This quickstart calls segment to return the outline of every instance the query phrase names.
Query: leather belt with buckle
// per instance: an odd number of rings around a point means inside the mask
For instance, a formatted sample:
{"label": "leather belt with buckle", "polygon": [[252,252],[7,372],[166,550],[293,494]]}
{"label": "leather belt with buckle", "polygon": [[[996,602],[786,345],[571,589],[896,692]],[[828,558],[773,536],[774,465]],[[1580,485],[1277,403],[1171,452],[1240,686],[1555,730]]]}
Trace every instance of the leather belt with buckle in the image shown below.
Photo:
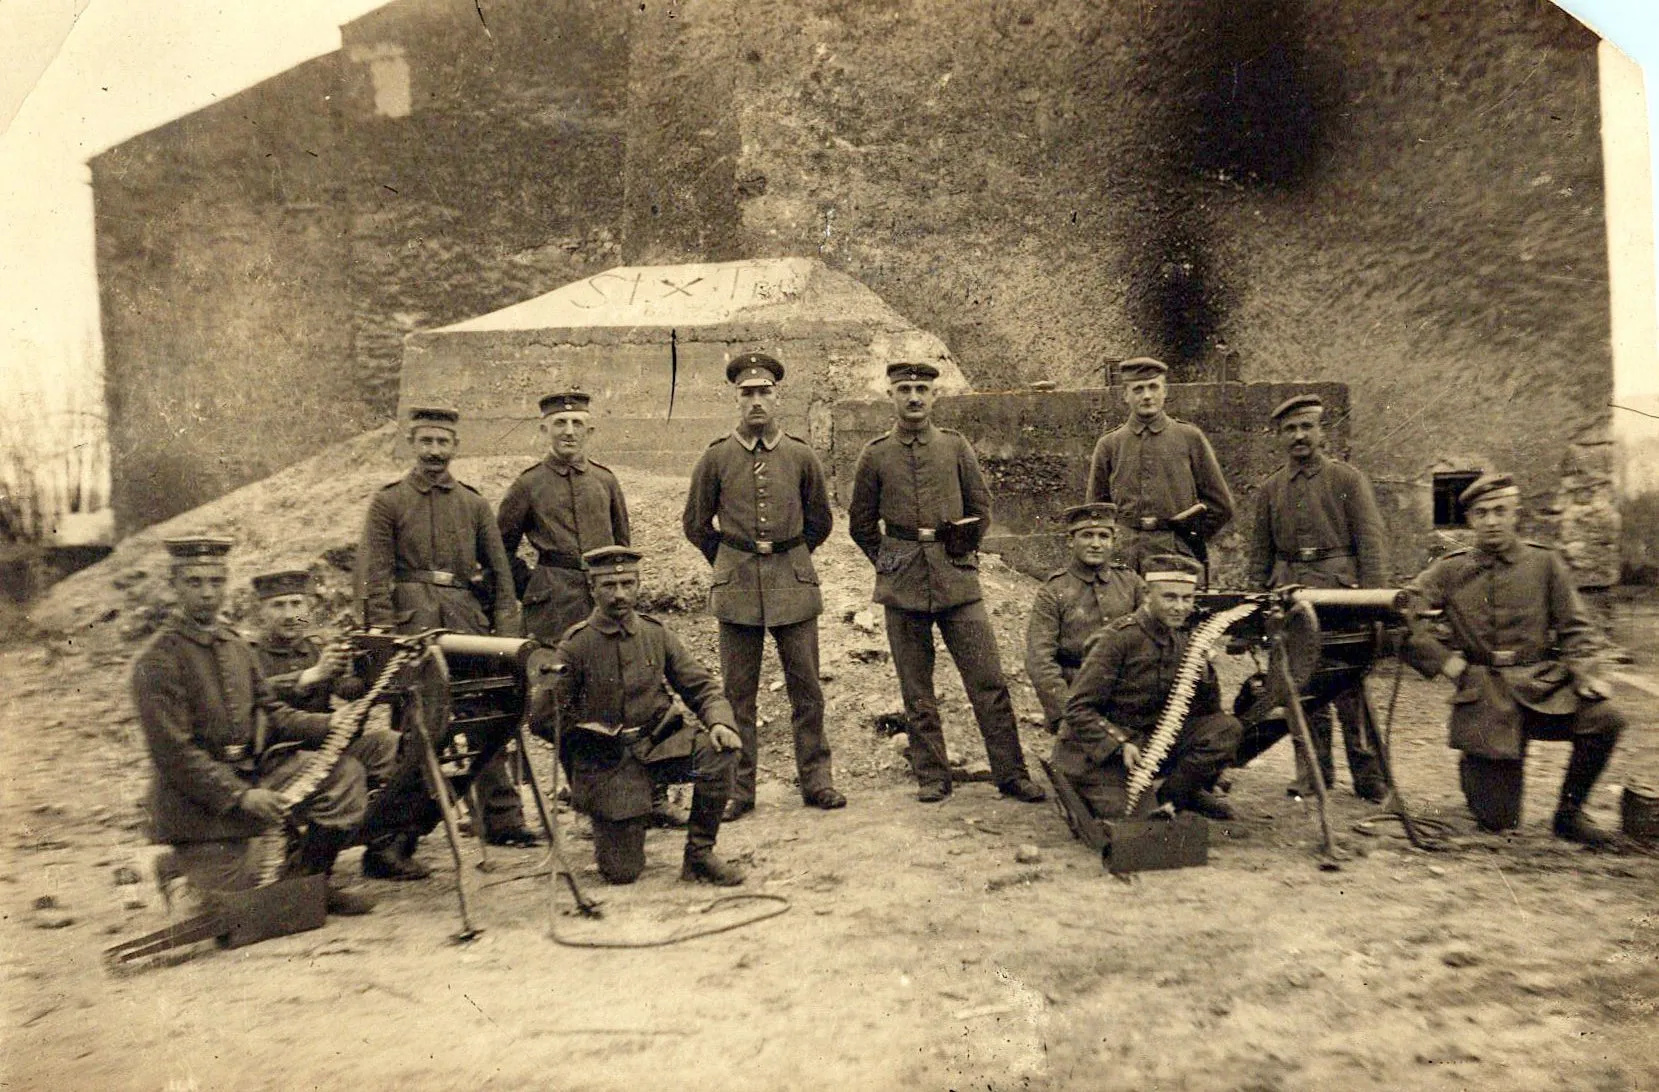
{"label": "leather belt with buckle", "polygon": [[798,535],[788,539],[775,541],[753,540],[733,534],[722,533],[719,538],[726,545],[738,550],[760,556],[769,556],[788,552],[806,541],[804,535]]}
{"label": "leather belt with buckle", "polygon": [[1137,526],[1139,530],[1146,531],[1155,531],[1160,529],[1160,525],[1163,521],[1155,517],[1142,516],[1137,521]]}
{"label": "leather belt with buckle", "polygon": [[396,581],[406,583],[413,582],[453,588],[463,588],[467,586],[465,581],[453,573],[439,570],[417,570],[400,573],[396,576]]}
{"label": "leather belt with buckle", "polygon": [[249,756],[250,748],[247,744],[225,745],[222,752],[224,761],[234,763],[243,761]]}
{"label": "leather belt with buckle", "polygon": [[925,543],[937,541],[937,530],[933,528],[912,528],[907,526],[894,524],[885,524],[885,532],[889,537],[905,541],[913,541]]}
{"label": "leather belt with buckle", "polygon": [[1492,666],[1501,668],[1515,666],[1518,656],[1514,650],[1494,650],[1491,656]]}

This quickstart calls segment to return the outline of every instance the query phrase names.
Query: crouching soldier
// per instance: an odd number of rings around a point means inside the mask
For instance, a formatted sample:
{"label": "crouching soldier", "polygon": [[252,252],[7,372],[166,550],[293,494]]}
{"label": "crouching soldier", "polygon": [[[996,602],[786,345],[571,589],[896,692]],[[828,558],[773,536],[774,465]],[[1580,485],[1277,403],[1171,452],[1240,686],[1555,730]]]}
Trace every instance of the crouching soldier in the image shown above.
{"label": "crouching soldier", "polygon": [[1112,562],[1116,536],[1116,506],[1102,502],[1074,506],[1064,510],[1071,560],[1067,567],[1050,575],[1034,599],[1028,621],[1025,662],[1027,673],[1045,712],[1049,732],[1059,731],[1071,685],[1080,667],[1088,645],[1106,624],[1133,612],[1144,596],[1144,581],[1124,564]]}
{"label": "crouching soldier", "polygon": [[[318,748],[331,728],[331,715],[300,711],[275,699],[264,680],[252,650],[218,615],[226,596],[228,539],[202,537],[167,540],[176,610],[163,630],[141,652],[132,671],[132,693],[155,772],[148,802],[153,839],[173,848],[157,865],[162,883],[181,873],[209,905],[219,894],[255,887],[260,869],[255,839],[292,822],[300,832],[299,849],[287,867],[290,874],[330,874],[338,853],[354,840],[365,814],[367,794],[364,766],[348,749],[313,794],[287,815],[280,792],[308,769],[307,748]],[[374,904],[367,896],[329,884],[326,909],[335,914],[367,914]],[[332,716],[349,718],[356,711],[348,706]]]}
{"label": "crouching soldier", "polygon": [[1450,719],[1450,745],[1461,752],[1460,781],[1470,810],[1481,828],[1495,833],[1519,826],[1525,756],[1529,739],[1570,741],[1572,749],[1553,822],[1555,836],[1594,847],[1613,845],[1615,838],[1583,815],[1583,807],[1613,751],[1626,719],[1608,699],[1609,686],[1593,673],[1596,637],[1563,557],[1552,548],[1518,538],[1519,490],[1508,475],[1485,475],[1459,496],[1476,539],[1474,548],[1455,551],[1434,562],[1408,586],[1422,608],[1441,609],[1449,638],[1419,626],[1403,648],[1403,659],[1426,676],[1442,675],[1456,684]]}
{"label": "crouching soldier", "polygon": [[[1132,613],[1109,624],[1089,649],[1072,687],[1051,761],[1053,768],[1068,780],[1099,820],[1123,817],[1127,806],[1129,773],[1139,761],[1167,703],[1189,641],[1184,627],[1191,613],[1202,565],[1185,556],[1161,555],[1146,560],[1146,600]],[[1218,776],[1233,758],[1243,728],[1235,718],[1221,713],[1218,681],[1212,667],[1206,666],[1180,732],[1157,772],[1166,779],[1156,792],[1158,803],[1221,820],[1235,818],[1229,803],[1212,792]]]}
{"label": "crouching soldier", "polygon": [[[634,610],[639,594],[639,551],[614,545],[584,553],[595,606],[591,615],[568,630],[556,651],[564,668],[555,685],[562,723],[561,758],[569,772],[573,806],[592,817],[597,866],[610,883],[632,883],[644,868],[644,843],[655,783],[691,781],[694,786],[681,879],[730,886],[744,882],[741,870],[715,856],[714,849],[742,741],[733,726],[733,711],[712,676],[659,621]],[[685,722],[671,696],[678,695],[707,728]]]}

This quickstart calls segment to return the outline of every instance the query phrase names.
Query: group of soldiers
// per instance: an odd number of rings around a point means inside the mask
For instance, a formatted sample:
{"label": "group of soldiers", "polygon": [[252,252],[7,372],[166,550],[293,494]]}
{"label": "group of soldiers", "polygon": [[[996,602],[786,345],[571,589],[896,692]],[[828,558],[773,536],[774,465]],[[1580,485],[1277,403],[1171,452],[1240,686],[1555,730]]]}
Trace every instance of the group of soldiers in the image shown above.
{"label": "group of soldiers", "polygon": [[[629,883],[641,873],[650,825],[687,828],[681,879],[737,885],[743,872],[713,853],[720,827],[756,807],[756,700],[767,633],[783,666],[802,803],[829,811],[848,803],[833,781],[819,666],[820,583],[812,556],[834,529],[825,471],[807,443],[783,431],[777,410],[783,364],[755,351],[728,364],[738,423],[705,451],[693,469],[681,529],[712,566],[709,608],[719,622],[719,682],[660,621],[638,610],[641,553],[631,546],[627,502],[613,472],[586,456],[593,430],[588,393],[564,389],[539,401],[546,456],[512,482],[497,510],[448,470],[457,449],[457,410],[417,407],[407,420],[414,467],[371,499],[356,563],[364,624],[380,630],[530,636],[556,649],[559,743],[574,806],[591,818],[598,869],[609,882]],[[177,612],[135,664],[132,687],[156,772],[150,802],[155,839],[173,845],[166,866],[205,894],[252,885],[251,839],[281,824],[298,833],[291,869],[329,874],[342,847],[361,840],[365,876],[398,881],[426,877],[415,850],[438,816],[419,764],[393,729],[365,730],[311,796],[289,808],[279,795],[301,756],[362,698],[344,649],[310,636],[315,599],[309,573],[289,570],[255,578],[265,631],[250,644],[222,621],[229,539],[169,539]],[[1204,432],[1165,413],[1167,367],[1141,357],[1119,365],[1129,417],[1095,445],[1084,502],[1064,511],[1071,562],[1044,583],[1030,609],[1025,666],[1055,740],[1052,762],[1102,819],[1123,814],[1127,783],[1174,688],[1211,540],[1234,516],[1234,500]],[[1519,823],[1522,763],[1528,738],[1569,739],[1574,748],[1553,825],[1557,836],[1598,846],[1609,839],[1581,810],[1624,724],[1593,671],[1592,630],[1559,554],[1518,538],[1518,490],[1507,477],[1487,475],[1462,495],[1477,542],[1436,562],[1411,585],[1422,605],[1445,612],[1445,632],[1416,625],[1403,653],[1414,668],[1454,680],[1452,735],[1470,808],[1483,829],[1508,830]],[[849,535],[871,563],[906,719],[918,801],[941,802],[954,790],[934,686],[935,628],[959,671],[1001,795],[1033,804],[1047,795],[1030,777],[978,572],[978,548],[991,519],[990,493],[970,441],[933,421],[937,368],[902,362],[886,370],[894,424],[859,454],[848,511]],[[1285,401],[1271,416],[1288,461],[1258,488],[1248,572],[1258,588],[1384,586],[1383,526],[1366,476],[1325,453],[1320,399],[1304,395]],[[1176,744],[1161,760],[1155,806],[1228,820],[1234,812],[1218,782],[1239,756],[1241,724],[1223,712],[1214,670],[1206,665]],[[477,778],[477,833],[495,845],[535,845],[503,754]],[[1352,698],[1337,700],[1355,793],[1379,801],[1387,787]],[[1329,710],[1313,716],[1316,760],[1331,780]],[[365,913],[373,900],[330,883],[330,910]],[[666,784],[693,782],[689,816],[668,803]],[[1311,776],[1299,758],[1297,793]]]}

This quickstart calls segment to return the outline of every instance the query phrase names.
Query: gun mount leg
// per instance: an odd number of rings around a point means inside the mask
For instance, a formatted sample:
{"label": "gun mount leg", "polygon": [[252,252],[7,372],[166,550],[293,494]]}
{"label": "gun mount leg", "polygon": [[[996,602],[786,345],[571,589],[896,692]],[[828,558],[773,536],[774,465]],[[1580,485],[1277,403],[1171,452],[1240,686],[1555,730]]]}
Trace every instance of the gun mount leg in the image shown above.
{"label": "gun mount leg", "polygon": [[467,805],[471,820],[471,828],[479,847],[480,858],[477,866],[480,871],[491,872],[495,869],[489,850],[489,840],[481,792],[478,785],[478,780],[474,779],[468,787],[466,794]]}
{"label": "gun mount leg", "polygon": [[1391,759],[1389,734],[1381,729],[1363,679],[1358,684],[1361,711],[1366,728],[1376,752],[1379,768],[1388,789],[1387,810],[1398,816],[1408,839],[1415,849],[1434,850],[1437,846],[1421,834],[1416,825],[1395,779]]}
{"label": "gun mount leg", "polygon": [[1275,649],[1272,659],[1288,694],[1294,696],[1286,703],[1288,719],[1293,739],[1305,758],[1315,792],[1317,813],[1322,836],[1321,869],[1338,870],[1340,866],[1327,809],[1327,790],[1314,749],[1310,730],[1301,702],[1294,697],[1300,691],[1291,673],[1288,658],[1280,649]]}
{"label": "gun mount leg", "polygon": [[[526,727],[527,717],[520,720],[516,731],[519,750],[524,757],[524,773],[530,787],[533,801],[549,843],[548,861],[550,884],[549,911],[556,922],[558,884],[561,879],[565,882],[575,902],[578,912],[587,917],[600,917],[599,903],[587,897],[578,886],[574,873],[565,857],[554,808],[541,787],[529,759],[531,752],[528,742]],[[555,758],[554,769],[554,790],[557,791],[558,763]]]}
{"label": "gun mount leg", "polygon": [[468,879],[462,856],[459,827],[456,814],[457,800],[447,779],[443,773],[430,735],[423,721],[418,726],[417,732],[428,789],[439,807],[456,870],[456,887],[463,930],[455,936],[458,941],[470,941],[480,932],[471,921],[467,886]]}

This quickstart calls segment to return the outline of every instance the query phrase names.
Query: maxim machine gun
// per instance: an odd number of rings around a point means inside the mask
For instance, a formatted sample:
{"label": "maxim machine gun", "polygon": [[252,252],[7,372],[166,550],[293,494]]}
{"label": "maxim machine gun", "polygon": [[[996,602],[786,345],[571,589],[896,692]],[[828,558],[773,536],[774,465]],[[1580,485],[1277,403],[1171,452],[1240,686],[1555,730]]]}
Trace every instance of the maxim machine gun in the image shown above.
{"label": "maxim machine gun", "polygon": [[[354,672],[368,690],[348,721],[337,725],[311,757],[307,770],[281,792],[289,812],[318,789],[350,743],[361,733],[375,704],[389,703],[428,793],[438,809],[454,859],[462,925],[459,940],[477,935],[470,916],[467,872],[462,861],[457,805],[486,764],[514,739],[527,757],[529,725],[551,702],[550,688],[559,670],[552,652],[534,640],[457,634],[441,631],[406,636],[372,631],[348,633]],[[290,831],[279,828],[255,840],[259,882],[249,891],[220,894],[210,911],[105,951],[105,960],[114,967],[172,948],[211,938],[230,948],[322,925],[325,895],[322,875],[280,879]],[[550,801],[527,761],[523,770],[550,845],[553,883],[565,880],[582,914],[596,914],[596,904],[583,895],[562,856]],[[382,789],[371,795],[365,828],[407,817],[388,815],[387,804],[396,794]]]}
{"label": "maxim machine gun", "polygon": [[1358,690],[1367,738],[1376,750],[1392,806],[1414,844],[1423,846],[1394,781],[1386,733],[1381,731],[1362,682],[1374,663],[1392,644],[1390,631],[1405,625],[1406,592],[1394,589],[1323,589],[1288,587],[1268,592],[1198,592],[1192,633],[1171,697],[1129,778],[1129,801],[1125,816],[1096,816],[1062,774],[1046,767],[1066,819],[1075,836],[1102,854],[1105,865],[1115,873],[1203,864],[1207,861],[1208,825],[1199,815],[1182,814],[1171,819],[1137,817],[1137,807],[1183,727],[1197,683],[1213,650],[1225,640],[1230,651],[1266,652],[1267,668],[1247,681],[1233,706],[1245,729],[1235,764],[1242,766],[1289,733],[1305,757],[1312,777],[1322,838],[1321,866],[1336,869],[1337,854],[1326,811],[1326,789],[1313,749],[1307,716],[1345,693]]}

